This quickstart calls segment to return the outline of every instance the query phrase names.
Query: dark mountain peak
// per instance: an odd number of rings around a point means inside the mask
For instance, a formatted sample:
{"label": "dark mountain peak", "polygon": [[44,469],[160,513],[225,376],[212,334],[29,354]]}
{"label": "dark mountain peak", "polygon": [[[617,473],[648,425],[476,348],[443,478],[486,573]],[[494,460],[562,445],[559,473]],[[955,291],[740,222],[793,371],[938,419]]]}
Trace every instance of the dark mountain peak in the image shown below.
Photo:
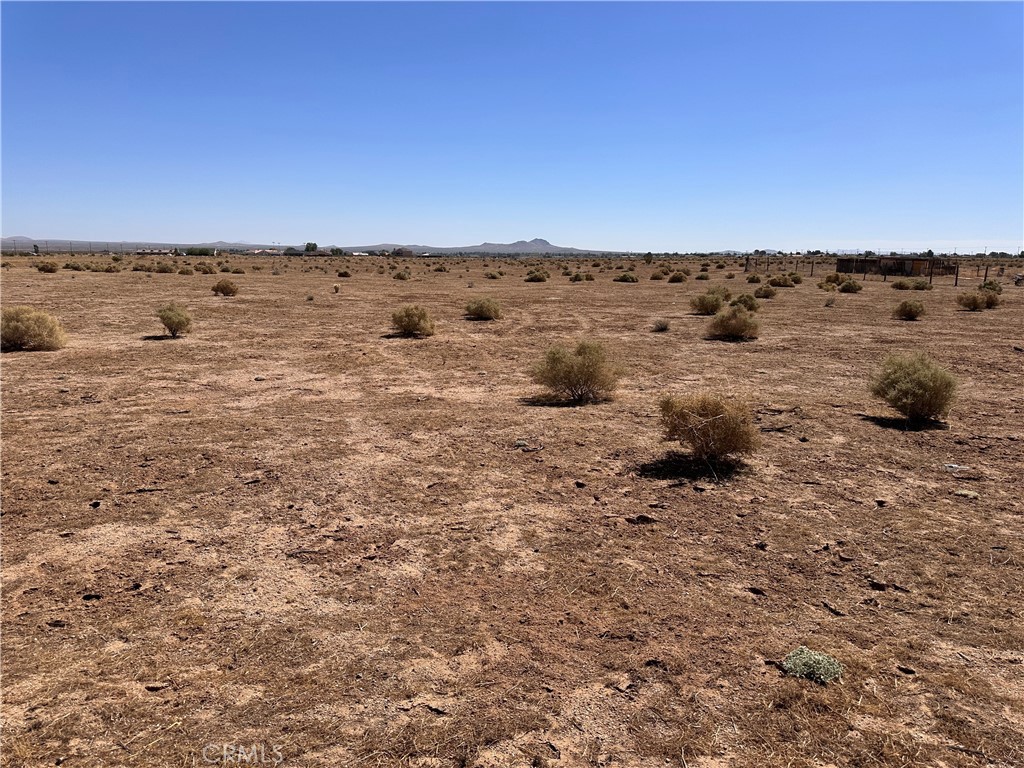
{"label": "dark mountain peak", "polygon": [[550,242],[544,239],[540,238],[536,238],[529,241],[529,244],[539,246],[551,246]]}

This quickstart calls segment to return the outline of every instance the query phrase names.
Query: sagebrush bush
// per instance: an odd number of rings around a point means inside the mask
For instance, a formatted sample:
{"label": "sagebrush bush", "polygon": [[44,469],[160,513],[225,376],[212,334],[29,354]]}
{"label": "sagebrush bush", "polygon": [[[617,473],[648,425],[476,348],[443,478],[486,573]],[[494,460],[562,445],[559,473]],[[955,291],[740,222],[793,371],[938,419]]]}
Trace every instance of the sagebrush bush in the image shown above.
{"label": "sagebrush bush", "polygon": [[825,276],[822,281],[823,283],[828,284],[840,285],[848,279],[848,276],[835,272],[833,272]]}
{"label": "sagebrush bush", "polygon": [[478,320],[493,320],[500,319],[502,313],[500,305],[494,298],[481,298],[470,301],[465,308],[465,315],[471,319]]}
{"label": "sagebrush bush", "polygon": [[952,375],[922,351],[903,355],[892,355],[884,360],[880,372],[871,380],[870,393],[882,399],[912,422],[925,422],[939,419],[947,415],[954,398],[957,385]]}
{"label": "sagebrush bush", "polygon": [[203,262],[199,262],[194,267],[195,271],[201,274],[207,275],[216,274],[216,268],[212,265]]}
{"label": "sagebrush bush", "polygon": [[752,294],[742,294],[729,303],[732,306],[741,306],[751,312],[755,312],[759,310],[760,304]]}
{"label": "sagebrush bush", "polygon": [[235,296],[238,292],[239,288],[235,283],[225,278],[217,282],[211,289],[214,294],[225,296]]}
{"label": "sagebrush bush", "polygon": [[986,308],[986,301],[985,297],[981,291],[974,291],[970,292],[965,292],[961,293],[956,296],[956,303],[961,307],[969,311],[980,311]]}
{"label": "sagebrush bush", "polygon": [[863,286],[858,282],[852,279],[848,279],[839,285],[838,291],[842,293],[856,293],[862,290]]}
{"label": "sagebrush bush", "polygon": [[758,337],[760,326],[757,317],[743,306],[730,306],[716,314],[709,323],[704,338],[719,340],[735,341],[752,340]]}
{"label": "sagebrush bush", "polygon": [[191,331],[193,321],[192,317],[186,308],[178,303],[171,303],[157,310],[157,315],[160,320],[168,332],[172,337],[176,337],[180,335]]}
{"label": "sagebrush bush", "polygon": [[714,393],[702,392],[685,396],[667,396],[660,401],[661,422],[666,440],[673,440],[688,445],[694,457],[700,460],[721,460],[733,454],[745,454],[753,452],[757,448],[759,432],[754,424],[751,409],[743,402]]}
{"label": "sagebrush bush", "polygon": [[194,270],[189,267],[183,267],[177,271],[179,275],[190,276],[194,274]]}
{"label": "sagebrush bush", "polygon": [[903,279],[899,279],[892,283],[892,289],[897,290],[909,290],[913,287],[909,281]]}
{"label": "sagebrush bush", "polygon": [[676,271],[669,275],[668,280],[669,283],[681,283],[687,281],[687,275],[681,271]]}
{"label": "sagebrush bush", "polygon": [[784,275],[770,278],[768,281],[768,285],[776,288],[789,287],[794,287],[794,281],[788,276]]}
{"label": "sagebrush bush", "polygon": [[985,308],[990,309],[999,306],[1001,302],[1001,298],[999,294],[995,292],[987,290],[978,291],[980,292],[983,298]]}
{"label": "sagebrush bush", "polygon": [[46,261],[48,262],[43,262],[36,265],[37,271],[44,273],[56,273],[59,268],[58,263],[50,261]]}
{"label": "sagebrush bush", "polygon": [[669,320],[665,319],[658,319],[653,322],[652,328],[652,332],[658,332],[656,333],[666,332],[670,330],[670,324]]}
{"label": "sagebrush bush", "polygon": [[923,278],[919,278],[912,283],[911,288],[916,291],[929,291],[933,290],[933,285]]}
{"label": "sagebrush bush", "polygon": [[731,291],[723,285],[718,285],[712,286],[707,288],[706,293],[710,294],[717,295],[725,302],[729,301],[732,296]]}
{"label": "sagebrush bush", "polygon": [[425,337],[433,335],[435,331],[433,322],[426,309],[416,305],[407,305],[395,311],[392,315],[392,325],[398,334],[409,337]]}
{"label": "sagebrush bush", "polygon": [[754,297],[760,299],[773,299],[777,294],[777,289],[767,285],[761,285],[754,292]]}
{"label": "sagebrush bush", "polygon": [[525,282],[546,282],[550,275],[546,270],[538,269],[530,270],[525,278]]}
{"label": "sagebrush bush", "polygon": [[651,280],[663,280],[667,277],[663,272],[659,270],[652,273],[650,277]]}
{"label": "sagebrush bush", "polygon": [[616,366],[610,362],[602,345],[596,342],[582,341],[573,351],[557,345],[548,350],[543,361],[533,368],[530,375],[533,381],[546,387],[555,395],[577,403],[596,402],[607,398],[616,387],[620,374]]}
{"label": "sagebrush bush", "polygon": [[720,295],[708,292],[691,298],[689,303],[695,314],[704,315],[713,315],[721,309],[723,303],[723,299]]}
{"label": "sagebrush bush", "polygon": [[909,321],[917,320],[924,312],[924,306],[922,302],[911,300],[904,300],[898,304],[893,313],[893,317],[897,319]]}
{"label": "sagebrush bush", "polygon": [[54,351],[64,347],[67,340],[66,334],[59,320],[46,312],[29,306],[16,306],[3,309],[0,321],[0,349],[5,352],[14,351]]}
{"label": "sagebrush bush", "polygon": [[835,658],[828,654],[811,650],[804,646],[800,646],[785,657],[781,665],[784,672],[789,675],[810,680],[819,684],[824,685],[841,677],[843,673],[843,667]]}
{"label": "sagebrush bush", "polygon": [[835,306],[836,302],[836,296],[833,294],[828,296],[824,304],[825,307],[831,307]]}
{"label": "sagebrush bush", "polygon": [[631,272],[624,272],[624,273],[612,279],[616,282],[629,283],[636,283],[640,281],[637,276]]}
{"label": "sagebrush bush", "polygon": [[402,270],[404,271],[398,271],[393,274],[393,279],[400,280],[408,280],[412,277],[409,272]]}
{"label": "sagebrush bush", "polygon": [[747,283],[754,284],[762,282],[761,277],[756,274],[750,274],[746,279]]}
{"label": "sagebrush bush", "polygon": [[988,280],[979,285],[979,290],[993,292],[997,294],[1002,294],[1002,285],[996,280]]}
{"label": "sagebrush bush", "polygon": [[695,278],[697,280],[705,281],[710,280],[710,278],[706,271],[702,271],[697,274]]}

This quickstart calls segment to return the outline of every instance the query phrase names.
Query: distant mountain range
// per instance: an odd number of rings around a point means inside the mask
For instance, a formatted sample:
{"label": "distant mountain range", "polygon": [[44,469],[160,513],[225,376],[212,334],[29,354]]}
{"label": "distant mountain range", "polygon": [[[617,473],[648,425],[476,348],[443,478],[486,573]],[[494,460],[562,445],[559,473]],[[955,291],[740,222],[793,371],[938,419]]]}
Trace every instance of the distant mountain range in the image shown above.
{"label": "distant mountain range", "polygon": [[[220,241],[196,243],[167,243],[144,241],[98,241],[43,239],[20,236],[2,237],[2,251],[30,251],[33,245],[38,245],[42,251],[63,252],[70,250],[77,252],[154,249],[163,250],[197,247],[222,249],[269,250],[291,247],[301,250],[305,244],[299,243],[294,245]],[[614,251],[591,250],[557,246],[540,237],[528,241],[522,240],[507,244],[486,242],[478,245],[447,247],[411,244],[383,243],[373,245],[339,246],[349,252],[390,251],[405,247],[415,253],[448,254],[460,253],[475,254],[561,254],[618,253]],[[320,244],[321,249],[340,247]]]}
{"label": "distant mountain range", "polygon": [[[31,251],[33,245],[38,245],[41,252],[66,253],[69,249],[76,253],[111,251],[168,250],[175,248],[182,250],[192,247],[213,248],[223,250],[283,250],[290,247],[302,251],[304,243],[292,244],[261,244],[242,241],[230,242],[222,241],[195,243],[174,243],[143,241],[121,241],[41,239],[22,236],[2,237],[2,252]],[[592,254],[612,255],[628,253],[623,251],[587,249],[554,245],[545,239],[537,238],[530,240],[521,240],[511,243],[496,243],[486,242],[476,245],[445,247],[412,244],[382,243],[371,245],[338,246],[319,244],[321,250],[339,247],[348,252],[392,251],[401,248],[406,248],[418,255],[425,254],[444,255],[459,254],[581,255]],[[739,256],[747,252],[729,249],[712,251],[712,253],[725,256]],[[858,254],[864,251],[853,249],[831,250],[832,255]],[[768,248],[765,253],[775,255],[778,251]],[[629,253],[642,253],[637,250]]]}

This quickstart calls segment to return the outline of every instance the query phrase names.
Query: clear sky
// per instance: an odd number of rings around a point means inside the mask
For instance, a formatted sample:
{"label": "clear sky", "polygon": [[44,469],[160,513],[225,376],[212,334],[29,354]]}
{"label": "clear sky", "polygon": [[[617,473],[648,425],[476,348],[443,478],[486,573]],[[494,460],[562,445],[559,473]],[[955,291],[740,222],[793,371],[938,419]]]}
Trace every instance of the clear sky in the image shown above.
{"label": "clear sky", "polygon": [[1024,236],[1024,3],[1010,3],[174,3],[2,3],[2,227],[4,236],[177,242],[234,241],[355,245],[385,242],[450,246],[535,238],[585,248],[673,251],[768,248],[1020,250]]}

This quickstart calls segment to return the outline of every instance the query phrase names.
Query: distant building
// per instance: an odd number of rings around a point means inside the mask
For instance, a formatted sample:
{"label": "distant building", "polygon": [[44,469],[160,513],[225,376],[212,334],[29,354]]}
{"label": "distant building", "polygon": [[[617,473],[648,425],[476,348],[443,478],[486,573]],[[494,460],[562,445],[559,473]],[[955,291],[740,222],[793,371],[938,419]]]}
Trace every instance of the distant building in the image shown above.
{"label": "distant building", "polygon": [[957,268],[955,260],[935,257],[915,256],[839,256],[836,263],[836,271],[840,273],[853,274],[878,274],[900,276],[950,275],[955,273]]}
{"label": "distant building", "polygon": [[172,254],[172,250],[160,249],[139,249],[135,251],[135,255],[148,256],[168,256]]}

